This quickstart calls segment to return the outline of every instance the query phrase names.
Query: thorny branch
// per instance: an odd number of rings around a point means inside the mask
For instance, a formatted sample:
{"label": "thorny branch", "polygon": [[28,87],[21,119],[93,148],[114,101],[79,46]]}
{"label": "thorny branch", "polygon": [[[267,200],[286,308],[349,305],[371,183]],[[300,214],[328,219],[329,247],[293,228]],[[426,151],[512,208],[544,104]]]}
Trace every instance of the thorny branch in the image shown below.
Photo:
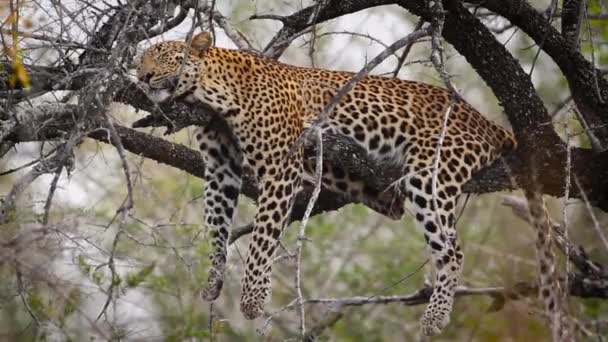
{"label": "thorny branch", "polygon": [[442,2],[438,0],[428,2],[430,9],[433,13],[433,17],[431,21],[431,61],[434,67],[439,74],[442,80],[456,101],[462,99],[462,98],[451,80],[451,77],[445,69],[444,62],[444,52],[441,40],[441,34],[443,31],[445,20],[445,11],[443,7]]}
{"label": "thorny branch", "polygon": [[102,316],[106,314],[106,310],[107,310],[111,303],[115,298],[114,296],[118,286],[120,283],[120,279],[116,270],[115,259],[116,250],[120,237],[122,234],[122,227],[120,227],[119,231],[115,234],[107,264],[110,271],[110,283],[108,287],[106,300],[97,318],[98,321]]}
{"label": "thorny branch", "polygon": [[[582,113],[583,124],[590,128],[587,132],[597,151],[604,151],[608,145],[608,117],[604,114],[608,97],[608,78],[602,77],[602,72],[592,63],[583,56],[576,45],[572,45],[570,40],[566,40],[556,29],[546,23],[546,19],[539,13],[526,1],[508,0],[487,0],[478,2],[480,5],[504,17],[531,37],[557,64],[567,80],[578,110]],[[572,1],[573,5],[579,1]],[[569,25],[570,29],[575,25]]]}
{"label": "thorny branch", "polygon": [[592,226],[600,239],[603,245],[605,250],[608,251],[608,240],[596,217],[592,207],[585,193],[581,188],[580,182],[577,177],[574,177],[574,180],[577,187],[581,194],[583,202],[585,205],[590,217],[592,220],[593,224]]}
{"label": "thorny branch", "polygon": [[[453,106],[454,102],[460,100],[461,97],[453,84],[449,75],[445,68],[443,50],[440,37],[443,30],[445,19],[445,13],[441,1],[431,1],[429,4],[430,9],[434,14],[430,27],[431,31],[431,60],[434,67],[449,90],[452,96],[450,103],[444,112],[442,123],[441,130],[437,139],[437,143],[433,159],[432,174],[432,199],[434,208],[439,208],[437,201],[437,190],[439,170],[441,158],[441,154],[448,126],[449,119]],[[437,222],[441,222],[438,212],[435,218]]]}
{"label": "thorny branch", "polygon": [[[550,221],[550,224],[555,233],[552,237],[560,250],[577,268],[581,272],[591,277],[608,277],[608,270],[604,269],[602,265],[591,260],[587,255],[583,247],[579,245],[576,245],[569,240],[560,224]],[[510,196],[503,199],[503,204],[511,208],[516,216],[531,224],[527,203],[516,197]]]}
{"label": "thorny branch", "polygon": [[23,277],[18,264],[15,267],[16,279],[17,277],[18,294],[23,304],[36,326],[40,327],[40,320],[34,312],[28,302],[26,298],[25,289],[23,282]]}
{"label": "thorny branch", "polygon": [[[397,77],[399,72],[400,71],[412,48],[415,43],[413,40],[410,44],[406,45],[403,51],[401,56],[400,56],[396,67],[394,71],[393,72],[393,77]],[[418,31],[422,28],[424,24],[424,20],[418,20],[418,21],[414,29],[414,31]]]}
{"label": "thorny branch", "polygon": [[[432,288],[423,288],[409,295],[373,296],[360,296],[341,298],[312,298],[305,301],[306,304],[322,304],[335,306],[336,308],[347,306],[358,306],[372,304],[380,304],[399,303],[410,306],[423,304],[428,302],[432,293]],[[502,287],[482,288],[473,288],[458,286],[455,291],[455,297],[475,295],[485,295],[493,297],[504,295],[508,290]]]}
{"label": "thorny branch", "polygon": [[309,219],[321,190],[323,165],[323,145],[322,132],[318,129],[316,132],[316,146],[317,152],[316,159],[315,180],[314,189],[304,214],[301,220],[300,227],[296,244],[296,263],[295,286],[297,297],[297,303],[299,311],[299,316],[300,322],[299,326],[300,334],[303,338],[306,332],[305,325],[305,313],[303,303],[301,272],[302,253],[303,245],[306,239],[305,230]]}
{"label": "thorny branch", "polygon": [[57,151],[54,155],[43,159],[37,164],[14,184],[11,190],[0,205],[0,223],[6,223],[13,220],[16,213],[16,204],[20,196],[24,193],[25,189],[31,185],[37,178],[44,174],[59,172],[64,166],[70,171],[73,167],[72,150],[82,137],[82,133],[74,132]]}

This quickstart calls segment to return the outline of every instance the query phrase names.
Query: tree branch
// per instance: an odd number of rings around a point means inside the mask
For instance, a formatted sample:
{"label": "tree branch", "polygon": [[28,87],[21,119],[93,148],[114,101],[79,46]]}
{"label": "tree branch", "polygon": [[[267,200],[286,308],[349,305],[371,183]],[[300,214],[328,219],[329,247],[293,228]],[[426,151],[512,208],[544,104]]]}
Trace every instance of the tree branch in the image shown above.
{"label": "tree branch", "polygon": [[505,0],[484,0],[478,4],[502,16],[521,29],[533,39],[557,64],[567,80],[574,100],[586,123],[590,137],[597,151],[603,151],[608,149],[608,94],[608,79],[602,76],[601,72],[590,62],[585,59],[576,46],[572,45],[549,24],[546,19],[525,1]]}
{"label": "tree branch", "polygon": [[[409,306],[424,304],[428,302],[432,293],[432,288],[426,287],[408,295],[370,296],[359,296],[339,298],[313,298],[305,300],[305,304],[319,304],[332,305],[340,307],[349,306],[359,306],[373,304],[383,304],[398,303]],[[505,300],[517,300],[525,297],[534,296],[538,293],[535,285],[521,282],[510,288],[504,287],[472,288],[464,286],[456,286],[455,297],[472,296],[489,296],[499,301],[503,304]],[[577,285],[570,284],[570,294],[576,293],[582,297],[608,298],[608,282],[592,289],[584,286],[578,287],[579,284],[585,283],[589,280],[583,277],[573,276],[573,283]],[[500,307],[494,309],[500,309]]]}

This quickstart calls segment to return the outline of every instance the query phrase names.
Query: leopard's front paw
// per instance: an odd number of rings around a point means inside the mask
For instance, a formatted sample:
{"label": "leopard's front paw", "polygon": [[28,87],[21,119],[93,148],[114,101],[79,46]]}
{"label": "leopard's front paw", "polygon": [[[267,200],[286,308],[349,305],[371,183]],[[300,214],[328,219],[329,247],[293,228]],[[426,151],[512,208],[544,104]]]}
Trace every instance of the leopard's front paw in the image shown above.
{"label": "leopard's front paw", "polygon": [[270,297],[271,290],[270,281],[270,277],[262,275],[256,284],[250,285],[247,282],[247,275],[245,275],[246,279],[242,289],[240,305],[240,309],[246,319],[252,320],[258,317],[263,313],[263,309],[267,301]]}
{"label": "leopard's front paw", "polygon": [[251,320],[258,318],[263,312],[263,305],[264,304],[254,298],[249,300],[243,300],[242,298],[240,305],[240,309],[246,319]]}
{"label": "leopard's front paw", "polygon": [[421,329],[422,333],[426,336],[433,336],[438,334],[448,325],[450,321],[449,314],[449,310],[444,310],[434,307],[429,306],[425,311],[420,321]]}
{"label": "leopard's front paw", "polygon": [[210,270],[208,281],[206,286],[201,293],[201,297],[205,300],[210,302],[216,300],[219,296],[221,292],[223,285],[223,273],[214,268]]}

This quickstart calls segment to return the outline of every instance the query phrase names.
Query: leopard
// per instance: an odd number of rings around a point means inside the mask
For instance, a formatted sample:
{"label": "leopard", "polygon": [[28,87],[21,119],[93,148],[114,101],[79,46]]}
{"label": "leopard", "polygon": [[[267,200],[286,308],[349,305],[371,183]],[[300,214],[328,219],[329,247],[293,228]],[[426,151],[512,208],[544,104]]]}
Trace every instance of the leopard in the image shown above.
{"label": "leopard", "polygon": [[[153,101],[160,103],[179,101],[211,110],[230,127],[231,136],[222,135],[207,127],[197,127],[194,135],[205,162],[204,219],[211,247],[209,278],[201,293],[204,300],[213,301],[219,297],[224,281],[228,242],[240,191],[244,169],[252,170],[258,186],[257,208],[253,221],[253,231],[245,259],[241,286],[240,309],[245,319],[254,319],[262,315],[271,291],[272,260],[287,222],[297,193],[314,169],[303,157],[303,148],[295,143],[308,130],[318,128],[323,132],[343,136],[362,148],[376,162],[392,162],[400,168],[402,177],[400,183],[405,199],[397,213],[410,212],[426,241],[433,271],[432,295],[420,319],[421,333],[429,336],[439,334],[449,323],[455,293],[465,256],[459,244],[455,227],[457,202],[465,184],[478,172],[517,147],[517,142],[512,132],[486,118],[470,104],[443,87],[420,82],[368,74],[340,99],[333,110],[319,123],[318,116],[340,90],[354,75],[350,72],[289,65],[253,52],[212,46],[212,35],[202,31],[190,39],[159,42],[146,49],[136,70],[139,84]],[[336,165],[323,176],[326,186],[357,193],[366,187],[359,181],[352,181]]]}

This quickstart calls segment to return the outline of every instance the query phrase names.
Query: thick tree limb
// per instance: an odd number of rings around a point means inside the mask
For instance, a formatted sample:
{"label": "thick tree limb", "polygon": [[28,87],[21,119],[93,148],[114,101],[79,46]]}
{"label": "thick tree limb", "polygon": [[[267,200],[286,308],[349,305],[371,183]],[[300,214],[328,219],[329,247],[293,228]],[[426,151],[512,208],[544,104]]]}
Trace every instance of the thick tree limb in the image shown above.
{"label": "thick tree limb", "polygon": [[568,81],[573,98],[589,129],[589,134],[593,135],[592,140],[597,145],[596,150],[608,150],[608,80],[592,63],[585,59],[578,49],[574,46],[549,24],[546,19],[525,1],[513,0],[483,0],[480,5],[502,16],[521,29],[533,39],[556,63]]}
{"label": "thick tree limb", "polygon": [[[358,0],[327,0],[320,11],[314,15],[316,11],[316,5],[310,6],[289,16],[281,17],[274,17],[274,19],[282,22],[284,26],[271,40],[265,48],[263,52],[266,56],[277,59],[289,45],[299,32],[314,24],[323,22],[348,14],[357,12],[366,9],[383,5],[394,4],[398,1],[390,0],[376,0],[372,1]],[[264,19],[267,17],[261,16],[255,16],[251,19]],[[310,21],[312,17],[316,18],[314,22]]]}

